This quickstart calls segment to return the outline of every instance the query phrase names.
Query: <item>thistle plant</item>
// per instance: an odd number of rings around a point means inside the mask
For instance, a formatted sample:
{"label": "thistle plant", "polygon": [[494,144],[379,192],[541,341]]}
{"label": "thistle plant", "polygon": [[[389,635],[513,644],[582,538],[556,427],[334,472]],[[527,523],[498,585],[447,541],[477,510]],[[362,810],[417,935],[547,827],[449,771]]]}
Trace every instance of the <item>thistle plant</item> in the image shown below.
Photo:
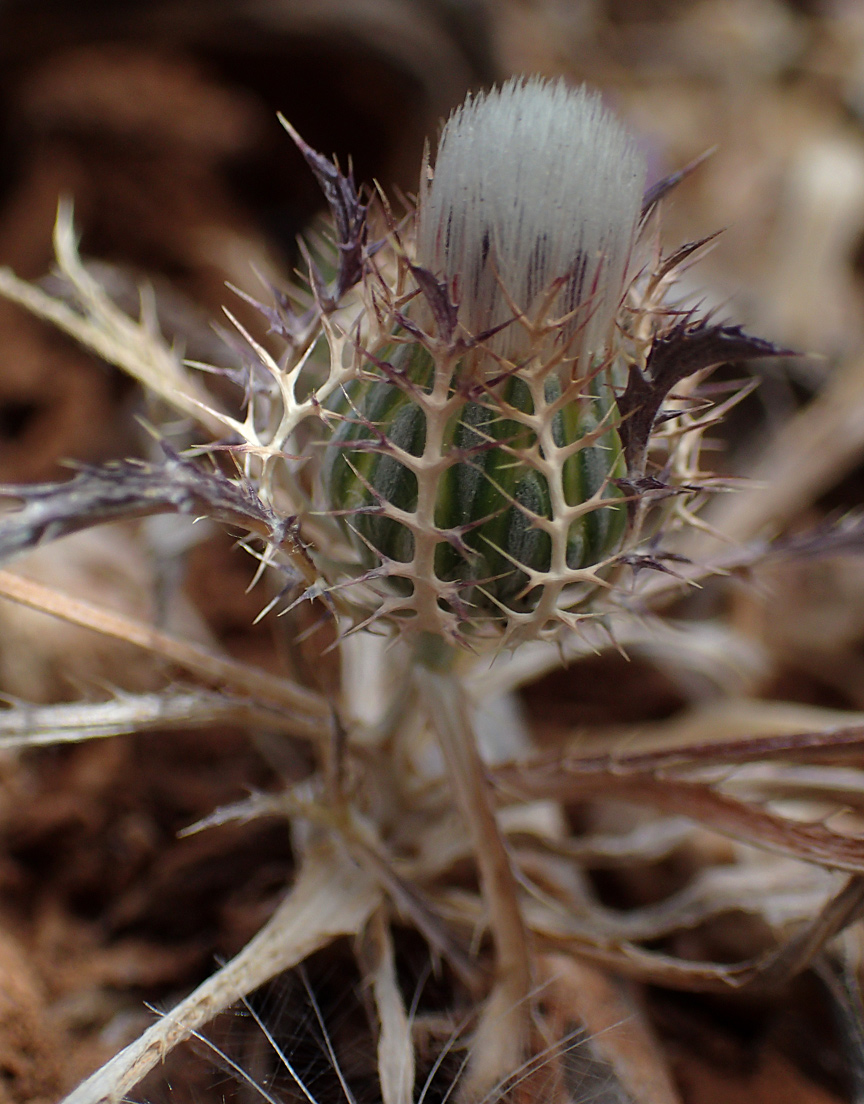
{"label": "thistle plant", "polygon": [[[548,902],[573,898],[563,840],[536,818],[535,800],[612,792],[841,870],[864,871],[862,855],[788,821],[781,829],[697,779],[674,775],[687,756],[622,759],[484,763],[474,734],[474,675],[526,644],[550,642],[564,650],[605,633],[626,641],[635,569],[700,574],[675,553],[675,540],[713,484],[698,463],[701,437],[718,416],[697,389],[709,369],[729,359],[778,355],[774,346],[697,314],[670,298],[676,272],[705,242],[661,254],[654,214],[680,173],[645,191],[645,164],[637,144],[594,92],[536,79],[518,79],[467,100],[446,122],[434,159],[423,166],[416,209],[398,219],[383,196],[366,203],[351,179],[286,126],[322,187],[331,212],[331,236],[311,234],[303,249],[309,282],[260,305],[272,333],[259,341],[236,322],[240,366],[222,370],[243,388],[242,409],[229,411],[159,337],[150,320],[124,317],[77,258],[69,213],[61,210],[56,241],[65,302],[0,272],[0,291],[50,320],[141,381],[157,399],[194,420],[215,442],[190,441],[186,452],[164,444],[164,463],[126,462],[80,471],[68,484],[4,489],[24,506],[0,519],[0,553],[8,557],[46,539],[114,518],[173,511],[207,516],[244,531],[283,613],[308,601],[345,656],[356,638],[375,656],[373,632],[389,645],[378,664],[400,673],[372,725],[352,714],[352,687],[304,687],[101,615],[99,629],[149,646],[222,693],[165,691],[163,710],[192,724],[223,715],[312,743],[317,765],[303,784],[214,814],[214,821],[281,814],[297,825],[298,879],[282,906],[244,951],[71,1097],[75,1102],[120,1098],[169,1046],[196,1032],[211,1015],[342,934],[364,936],[364,961],[380,1023],[379,1066],[384,1101],[414,1101],[415,1048],[396,973],[391,923],[409,920],[483,1008],[472,1020],[473,1049],[458,1088],[464,1100],[498,1100],[559,1043],[532,997],[549,979],[548,950],[589,957],[644,978],[695,985],[694,971],[610,934],[593,914],[575,931]],[[792,970],[849,919],[861,896],[857,881],[814,926],[773,971]],[[519,831],[554,853],[538,890],[498,814],[506,804]],[[1,593],[47,609],[50,598],[6,575]],[[470,893],[448,879],[465,859],[474,861],[480,887]],[[61,616],[87,623],[89,612],[79,603],[53,604]],[[444,769],[426,754],[429,734],[437,737]],[[480,960],[466,949],[479,932],[488,934]],[[546,1085],[544,1100],[570,1100],[562,1086]]]}

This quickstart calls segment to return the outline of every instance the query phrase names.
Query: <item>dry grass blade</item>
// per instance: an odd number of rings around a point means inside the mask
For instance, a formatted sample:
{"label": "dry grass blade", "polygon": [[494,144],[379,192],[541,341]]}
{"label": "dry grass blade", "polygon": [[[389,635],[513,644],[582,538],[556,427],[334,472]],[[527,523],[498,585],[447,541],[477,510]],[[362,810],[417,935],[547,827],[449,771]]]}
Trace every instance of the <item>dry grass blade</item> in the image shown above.
{"label": "dry grass blade", "polygon": [[266,925],[241,952],[135,1041],[67,1096],[64,1104],[119,1104],[123,1097],[172,1049],[221,1012],[281,972],[291,968],[338,936],[358,934],[381,901],[376,881],[336,851],[325,846],[309,852],[291,892]]}
{"label": "dry grass blade", "polygon": [[864,838],[848,837],[818,823],[804,823],[780,816],[716,791],[708,784],[656,777],[652,772],[619,774],[612,768],[608,772],[584,771],[570,763],[563,769],[559,759],[552,770],[547,763],[537,769],[531,765],[515,765],[494,773],[494,783],[509,800],[542,800],[572,801],[593,796],[615,797],[631,803],[657,808],[669,813],[686,816],[721,834],[789,856],[850,872],[864,872]]}
{"label": "dry grass blade", "polygon": [[272,730],[291,730],[291,724],[279,710],[258,706],[249,700],[203,690],[177,690],[149,694],[123,695],[104,702],[79,703],[39,706],[17,703],[0,712],[0,748],[8,750],[73,743],[162,728],[196,727],[219,723],[261,724]]}
{"label": "dry grass blade", "polygon": [[315,739],[323,736],[330,708],[322,697],[302,687],[253,667],[217,655],[205,648],[182,640],[142,623],[64,594],[8,571],[0,571],[0,596],[108,636],[132,643],[218,687],[246,693],[268,706],[291,710],[291,731],[296,735]]}

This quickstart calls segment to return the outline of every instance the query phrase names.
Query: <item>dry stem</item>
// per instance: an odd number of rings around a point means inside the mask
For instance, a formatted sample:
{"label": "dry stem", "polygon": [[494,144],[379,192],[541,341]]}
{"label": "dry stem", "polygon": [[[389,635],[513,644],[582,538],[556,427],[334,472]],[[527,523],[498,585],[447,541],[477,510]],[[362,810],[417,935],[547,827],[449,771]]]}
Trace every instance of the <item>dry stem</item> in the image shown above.
{"label": "dry stem", "polygon": [[430,720],[437,734],[457,805],[469,829],[489,915],[489,925],[495,945],[498,982],[496,988],[497,1032],[508,1044],[491,1064],[506,1063],[507,1068],[483,1068],[482,1054],[470,1073],[467,1088],[468,1095],[506,1077],[521,1060],[528,1042],[531,1009],[532,971],[528,935],[519,904],[516,883],[510,857],[495,816],[494,798],[479,751],[463,686],[453,672],[434,669],[421,662],[416,666],[416,679]]}

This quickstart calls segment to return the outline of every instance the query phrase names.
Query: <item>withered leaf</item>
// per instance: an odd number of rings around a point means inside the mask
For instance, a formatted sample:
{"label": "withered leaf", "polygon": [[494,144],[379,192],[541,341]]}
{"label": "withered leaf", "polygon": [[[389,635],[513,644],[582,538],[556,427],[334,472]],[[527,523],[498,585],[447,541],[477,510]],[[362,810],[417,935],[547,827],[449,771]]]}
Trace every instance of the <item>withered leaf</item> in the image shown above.
{"label": "withered leaf", "polygon": [[619,429],[631,479],[640,479],[644,474],[647,448],[651,433],[662,403],[677,383],[698,371],[735,360],[794,355],[770,342],[748,335],[741,328],[685,319],[654,339],[644,374],[636,365],[631,366],[627,386],[617,402],[621,418]]}
{"label": "withered leaf", "polygon": [[560,756],[545,762],[528,763],[499,769],[494,773],[494,783],[501,793],[518,796],[523,800],[574,801],[601,794],[689,818],[719,833],[768,850],[834,869],[864,874],[864,839],[841,834],[822,824],[796,821],[718,791],[709,784],[653,774],[621,771],[618,764],[606,771],[587,770],[577,761],[563,761]]}
{"label": "withered leaf", "polygon": [[202,513],[215,520],[240,525],[277,545],[291,540],[291,520],[279,517],[266,507],[250,486],[229,479],[217,471],[210,471],[167,450],[167,459],[159,464],[130,460],[109,463],[102,467],[82,467],[70,481],[27,485],[0,485],[0,497],[20,499],[25,504],[18,510],[0,515],[0,564],[41,543],[106,522],[170,512],[189,514]]}
{"label": "withered leaf", "polygon": [[339,272],[329,292],[329,298],[334,306],[346,291],[358,283],[362,275],[363,253],[367,232],[366,220],[368,205],[361,203],[351,171],[346,175],[342,174],[337,165],[308,145],[285,119],[280,117],[282,123],[311,169],[323,192],[334,221],[340,257]]}
{"label": "withered leaf", "polygon": [[779,988],[811,963],[834,936],[860,917],[864,894],[864,879],[853,875],[844,885],[805,926],[784,942],[759,956],[728,963],[682,959],[669,954],[649,949],[627,940],[613,941],[603,945],[585,937],[569,936],[563,944],[583,957],[609,967],[619,974],[676,989],[704,992],[728,992],[752,986],[763,991]]}

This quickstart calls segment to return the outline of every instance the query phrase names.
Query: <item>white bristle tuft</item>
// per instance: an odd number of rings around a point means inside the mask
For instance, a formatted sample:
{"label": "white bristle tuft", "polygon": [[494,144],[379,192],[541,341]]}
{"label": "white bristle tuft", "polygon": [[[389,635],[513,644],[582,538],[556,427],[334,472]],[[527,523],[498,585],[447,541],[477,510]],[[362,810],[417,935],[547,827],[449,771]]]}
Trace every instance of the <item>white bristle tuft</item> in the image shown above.
{"label": "white bristle tuft", "polygon": [[[441,137],[432,181],[422,185],[417,254],[419,263],[446,281],[458,301],[460,323],[472,336],[507,322],[514,314],[507,297],[532,321],[543,310],[545,321],[576,312],[565,333],[574,338],[573,354],[592,357],[605,347],[622,295],[637,229],[645,176],[644,158],[621,123],[603,105],[600,97],[583,87],[574,90],[561,81],[517,78],[490,92],[470,98],[449,118]],[[526,344],[524,328],[514,322],[493,339],[490,346],[502,356],[517,357]],[[564,281],[549,310],[548,296],[554,280]]]}

